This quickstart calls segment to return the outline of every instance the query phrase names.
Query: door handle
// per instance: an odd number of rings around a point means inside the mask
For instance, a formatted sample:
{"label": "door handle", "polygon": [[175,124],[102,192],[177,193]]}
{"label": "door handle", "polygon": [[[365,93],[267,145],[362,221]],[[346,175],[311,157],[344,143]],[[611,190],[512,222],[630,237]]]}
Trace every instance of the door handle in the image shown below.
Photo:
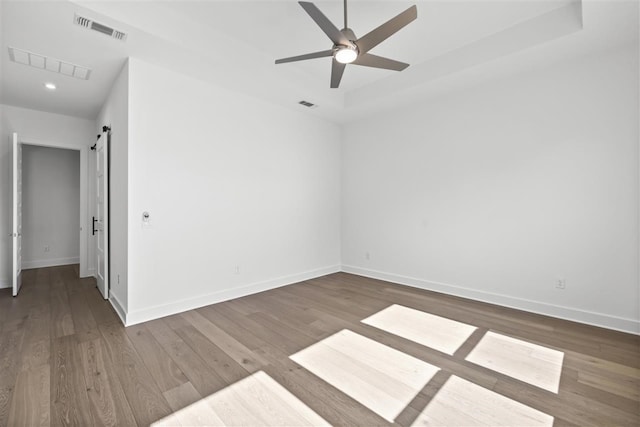
{"label": "door handle", "polygon": [[98,221],[94,215],[92,218],[92,235],[95,235],[96,231],[97,231],[95,227],[96,222]]}

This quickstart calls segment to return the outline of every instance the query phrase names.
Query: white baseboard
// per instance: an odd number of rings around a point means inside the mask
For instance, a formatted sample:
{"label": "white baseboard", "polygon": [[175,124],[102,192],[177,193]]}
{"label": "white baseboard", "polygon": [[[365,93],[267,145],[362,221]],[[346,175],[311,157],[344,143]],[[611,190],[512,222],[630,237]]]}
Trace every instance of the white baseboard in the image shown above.
{"label": "white baseboard", "polygon": [[353,266],[343,265],[342,271],[348,273],[391,282],[427,290],[456,296],[516,309],[563,319],[619,331],[640,335],[640,321],[567,307],[554,305],[546,303],[476,290],[439,282],[436,282]]}
{"label": "white baseboard", "polygon": [[246,285],[240,287],[219,291],[193,298],[189,298],[171,303],[148,308],[123,314],[125,326],[130,326],[147,321],[217,303],[269,290],[341,271],[340,265],[336,265],[318,269]]}
{"label": "white baseboard", "polygon": [[0,289],[9,288],[13,287],[12,286],[12,280],[10,279],[0,279]]}
{"label": "white baseboard", "polygon": [[123,325],[126,325],[126,311],[123,306],[122,304],[116,296],[115,294],[110,292],[109,295],[109,301],[114,309],[118,315]]}
{"label": "white baseboard", "polygon": [[84,272],[85,273],[80,275],[81,278],[95,277],[95,268],[89,268]]}
{"label": "white baseboard", "polygon": [[22,264],[22,269],[28,269],[59,266],[64,265],[75,264],[79,264],[79,257],[69,257],[67,258],[48,259],[40,260],[31,260],[27,261],[23,259]]}

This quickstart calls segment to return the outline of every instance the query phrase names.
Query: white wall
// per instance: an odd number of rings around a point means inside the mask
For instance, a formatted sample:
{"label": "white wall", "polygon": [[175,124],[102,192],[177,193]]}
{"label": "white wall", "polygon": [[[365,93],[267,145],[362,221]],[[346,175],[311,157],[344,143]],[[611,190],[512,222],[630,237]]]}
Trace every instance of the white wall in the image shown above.
{"label": "white wall", "polygon": [[[18,132],[21,140],[44,145],[71,147],[81,149],[88,153],[87,147],[95,140],[95,122],[90,120],[55,114],[0,104],[0,253],[0,287],[10,286],[11,264],[11,250],[12,240],[8,235],[11,231],[11,152],[10,137],[13,132]],[[89,238],[90,234],[85,231],[90,229],[90,216],[85,221],[82,233],[86,248],[90,245]],[[88,180],[87,186],[81,190],[86,194],[92,183]],[[89,170],[81,170],[81,174],[90,175]],[[92,261],[88,258],[88,269],[92,268]]]}
{"label": "white wall", "polygon": [[[129,109],[129,65],[127,61],[116,80],[96,121],[96,134],[102,134],[102,126],[111,126],[110,170],[110,298],[115,308],[123,319],[128,308],[128,281],[127,277],[128,235],[127,211],[128,207],[128,157],[129,123],[128,119]],[[95,192],[90,199],[95,201]],[[91,211],[95,211],[94,205]]]}
{"label": "white wall", "polygon": [[[639,333],[639,170],[638,161],[639,121],[638,54],[636,45],[615,52],[583,58],[501,80],[345,126],[344,130],[342,204],[342,260],[346,271],[629,331]],[[566,290],[554,288],[558,278],[566,278]]]}
{"label": "white wall", "polygon": [[[340,270],[340,129],[335,125],[133,59],[130,63],[128,205],[129,216],[128,309],[127,323],[132,323]],[[151,227],[143,229],[141,221],[143,211],[150,212]]]}
{"label": "white wall", "polygon": [[23,146],[22,181],[23,200],[22,263],[23,268],[34,268],[79,263],[80,213],[80,158],[79,151],[27,145]]}

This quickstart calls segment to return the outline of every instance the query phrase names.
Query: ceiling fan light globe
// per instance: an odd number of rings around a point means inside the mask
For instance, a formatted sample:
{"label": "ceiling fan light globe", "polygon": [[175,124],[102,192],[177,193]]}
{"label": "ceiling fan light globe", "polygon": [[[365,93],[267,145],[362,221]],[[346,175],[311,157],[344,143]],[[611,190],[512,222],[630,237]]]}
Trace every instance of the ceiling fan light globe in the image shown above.
{"label": "ceiling fan light globe", "polygon": [[334,58],[339,62],[343,64],[347,64],[351,63],[357,59],[358,55],[357,49],[355,48],[345,46],[339,48],[335,53]]}

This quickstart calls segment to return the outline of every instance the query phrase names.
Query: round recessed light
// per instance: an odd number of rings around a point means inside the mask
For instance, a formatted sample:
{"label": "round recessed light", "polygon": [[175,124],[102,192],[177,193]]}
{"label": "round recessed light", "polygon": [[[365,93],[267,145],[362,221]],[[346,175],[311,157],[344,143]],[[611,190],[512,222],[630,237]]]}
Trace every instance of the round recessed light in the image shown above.
{"label": "round recessed light", "polygon": [[49,83],[44,83],[45,88],[47,88],[49,90],[54,90],[56,89],[56,85],[53,83],[47,82]]}

